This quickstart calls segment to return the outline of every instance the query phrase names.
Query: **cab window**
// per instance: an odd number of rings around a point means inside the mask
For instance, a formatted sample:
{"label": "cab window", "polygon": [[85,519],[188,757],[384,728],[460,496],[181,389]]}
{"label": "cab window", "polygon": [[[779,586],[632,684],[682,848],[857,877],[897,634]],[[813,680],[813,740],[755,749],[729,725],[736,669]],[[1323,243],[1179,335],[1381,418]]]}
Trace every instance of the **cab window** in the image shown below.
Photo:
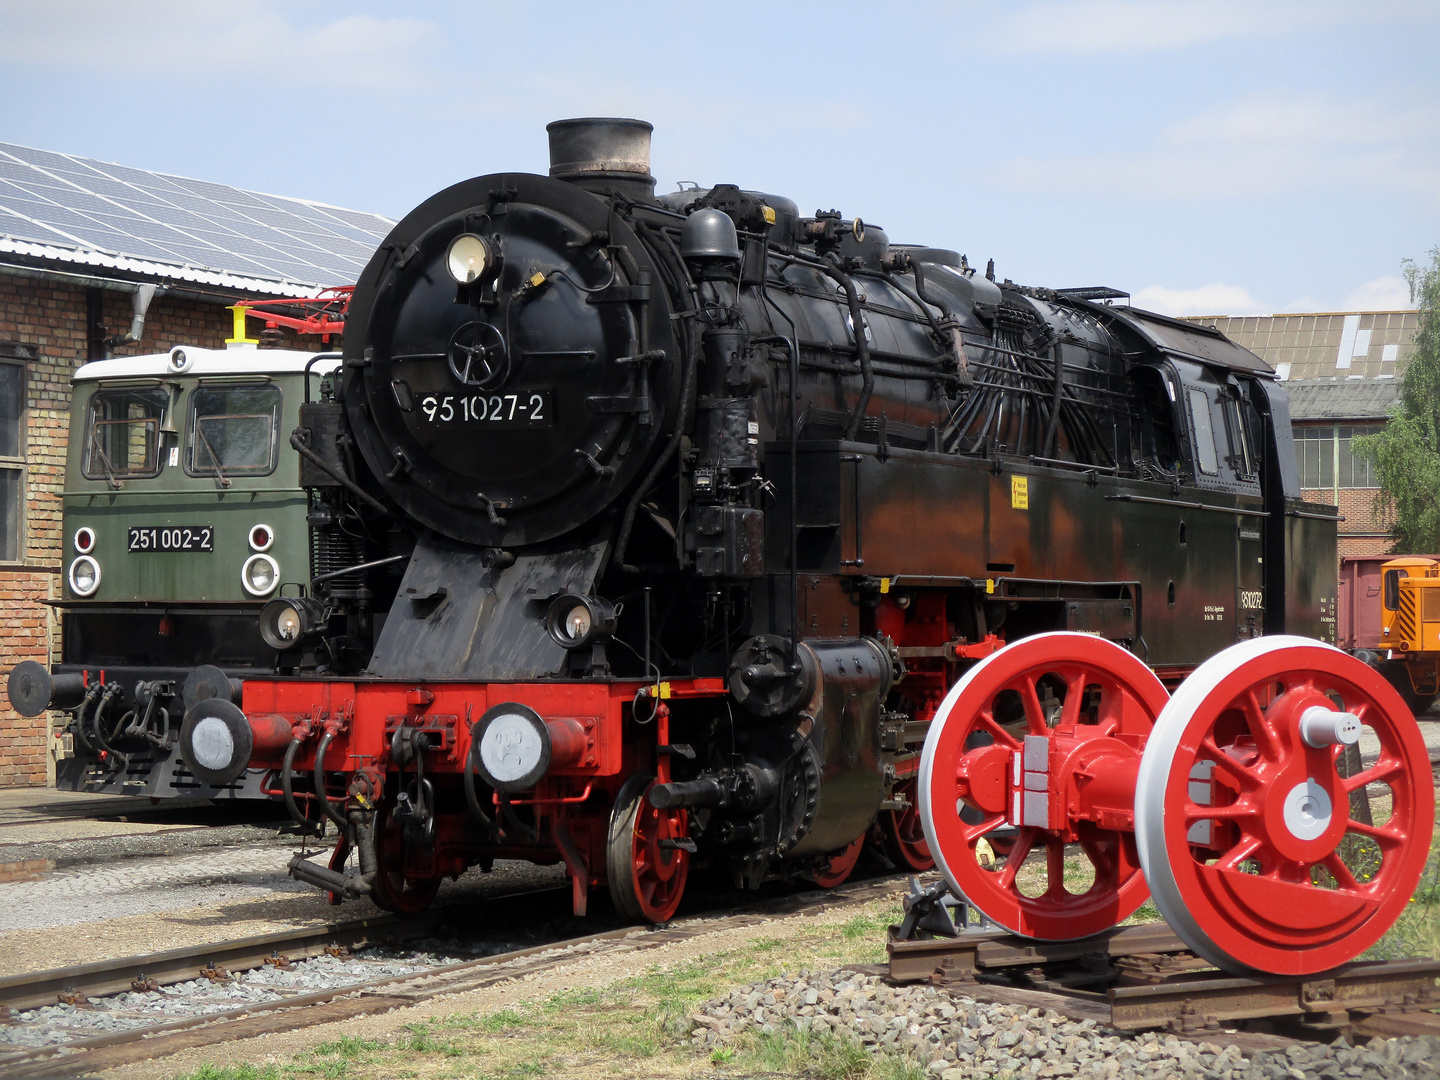
{"label": "cab window", "polygon": [[281,402],[281,391],[271,384],[249,384],[218,387],[201,386],[190,393],[190,418],[185,471],[194,476],[213,476],[223,480],[233,476],[258,476],[271,474],[276,464],[276,440]]}
{"label": "cab window", "polygon": [[1398,609],[1399,595],[1399,581],[1402,576],[1408,576],[1407,572],[1398,568],[1385,571],[1383,577],[1383,605],[1385,609],[1393,611]]}
{"label": "cab window", "polygon": [[158,388],[99,390],[91,398],[84,449],[82,455],[82,474],[89,479],[104,479],[116,484],[120,478],[145,478],[157,476],[161,467],[159,449],[161,419],[169,401],[168,392]]}
{"label": "cab window", "polygon": [[1218,462],[1208,399],[1205,391],[1197,389],[1189,389],[1188,397],[1199,470],[1206,474],[1214,475],[1218,473]]}

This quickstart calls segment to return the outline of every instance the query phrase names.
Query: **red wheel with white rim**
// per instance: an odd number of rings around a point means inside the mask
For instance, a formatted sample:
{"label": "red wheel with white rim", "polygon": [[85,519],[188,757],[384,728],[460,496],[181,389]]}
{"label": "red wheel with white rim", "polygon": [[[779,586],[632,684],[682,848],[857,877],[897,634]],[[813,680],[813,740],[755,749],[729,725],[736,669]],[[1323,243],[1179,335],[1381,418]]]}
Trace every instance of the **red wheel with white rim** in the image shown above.
{"label": "red wheel with white rim", "polygon": [[[1046,940],[1078,939],[1100,932],[1127,918],[1146,898],[1147,890],[1134,847],[1130,809],[1140,750],[1169,695],[1149,668],[1120,646],[1090,635],[1058,631],[1023,639],[980,661],[949,691],[929,729],[920,764],[918,802],[929,847],[952,887],[989,918],[1010,932]],[[1012,850],[989,867],[980,862],[976,847],[985,834],[1007,823],[1019,826]],[[1067,845],[1071,851],[1067,885]]]}
{"label": "red wheel with white rim", "polygon": [[910,871],[921,872],[932,869],[936,864],[925,836],[918,804],[918,787],[914,776],[895,783],[892,797],[905,799],[909,805],[902,809],[881,811],[880,822],[886,854],[901,867]]}
{"label": "red wheel with white rim", "polygon": [[813,882],[823,888],[835,888],[848,879],[857,863],[862,850],[865,838],[863,834],[845,848],[832,856],[826,869],[822,872],[808,875]]}
{"label": "red wheel with white rim", "polygon": [[607,879],[612,900],[620,913],[634,920],[662,923],[672,918],[680,903],[688,874],[689,854],[684,848],[664,842],[685,840],[688,832],[687,810],[680,808],[660,810],[650,805],[646,795],[656,781],[649,774],[637,773],[627,779],[617,795],[611,817],[607,850]]}
{"label": "red wheel with white rim", "polygon": [[[1433,830],[1434,794],[1429,756],[1417,726],[1397,693],[1373,669],[1332,646],[1302,637],[1276,636],[1236,644],[1203,664],[1177,689],[1147,744],[1138,780],[1135,811],[1138,849],[1158,910],[1194,952],[1229,972],[1305,975],[1327,970],[1352,959],[1377,941],[1403,910],[1423,871]],[[1340,768],[1341,754],[1367,727],[1380,746],[1374,763],[1347,779]],[[1375,793],[1388,787],[1389,805]]]}

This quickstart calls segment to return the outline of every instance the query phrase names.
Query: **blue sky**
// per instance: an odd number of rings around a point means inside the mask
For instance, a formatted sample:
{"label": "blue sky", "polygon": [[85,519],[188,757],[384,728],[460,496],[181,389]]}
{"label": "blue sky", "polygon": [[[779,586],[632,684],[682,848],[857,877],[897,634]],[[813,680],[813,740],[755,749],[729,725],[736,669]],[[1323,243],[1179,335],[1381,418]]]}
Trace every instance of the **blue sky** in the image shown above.
{"label": "blue sky", "polygon": [[834,208],[884,226],[893,240],[952,247],[1022,283],[1057,286],[1106,284],[1131,291],[1143,305],[1181,315],[1406,307],[1399,262],[1440,245],[1440,1],[1434,0],[1075,0],[1071,2],[753,2],[708,3],[334,2],[327,0],[0,0],[0,140],[398,216],[432,192],[472,174],[547,169],[546,122],[576,115],[639,116],[655,124],[653,171],[666,191],[679,181],[726,182],[796,198],[803,211]]}

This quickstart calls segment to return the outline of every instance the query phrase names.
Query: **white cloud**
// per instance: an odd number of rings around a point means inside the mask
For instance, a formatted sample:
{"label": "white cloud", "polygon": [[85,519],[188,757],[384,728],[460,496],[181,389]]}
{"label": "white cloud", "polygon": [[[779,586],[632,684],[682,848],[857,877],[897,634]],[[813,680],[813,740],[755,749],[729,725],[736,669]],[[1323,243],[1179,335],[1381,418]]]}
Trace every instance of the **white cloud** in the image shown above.
{"label": "white cloud", "polygon": [[1245,315],[1270,313],[1271,307],[1255,299],[1244,287],[1217,282],[1190,289],[1174,289],[1156,285],[1149,286],[1134,294],[1131,301],[1137,307],[1172,316],[1215,315]]}
{"label": "white cloud", "polygon": [[1433,198],[1440,189],[1440,107],[1434,102],[1287,96],[1255,97],[1225,104],[1172,124],[1156,132],[1148,145],[1132,150],[1083,156],[1017,157],[1001,166],[1007,181],[1030,188],[1164,199],[1236,198],[1319,188],[1375,189],[1423,193]]}
{"label": "white cloud", "polygon": [[1408,284],[1400,277],[1382,277],[1364,283],[1347,295],[1340,306],[1343,311],[1387,311],[1411,309],[1415,306],[1411,301]]}
{"label": "white cloud", "polygon": [[1228,39],[1284,34],[1356,22],[1374,23],[1402,17],[1409,19],[1434,19],[1437,13],[1433,5],[1416,0],[1374,0],[1362,5],[1344,0],[1082,0],[1078,2],[1048,2],[1010,10],[989,28],[993,45],[1012,52],[1085,54],[1176,49]]}
{"label": "white cloud", "polygon": [[[302,87],[311,94],[318,85],[336,91],[379,86],[396,93],[434,90],[437,74],[423,65],[444,47],[444,37],[433,23],[408,17],[384,18],[356,15],[305,26],[267,0],[152,0],[146,3],[116,3],[111,0],[0,0],[0,61],[70,71],[140,77],[149,81],[168,76],[171,93],[183,94],[190,79],[200,91],[214,93],[218,83],[266,83],[280,88]],[[236,114],[244,113],[243,102],[236,102]]]}

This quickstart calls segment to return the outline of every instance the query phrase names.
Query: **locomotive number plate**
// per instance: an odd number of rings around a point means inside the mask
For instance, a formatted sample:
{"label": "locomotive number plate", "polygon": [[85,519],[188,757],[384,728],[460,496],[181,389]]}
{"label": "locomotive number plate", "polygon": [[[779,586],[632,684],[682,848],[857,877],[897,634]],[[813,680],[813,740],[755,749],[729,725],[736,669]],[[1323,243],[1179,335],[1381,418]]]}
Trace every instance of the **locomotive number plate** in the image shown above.
{"label": "locomotive number plate", "polygon": [[213,526],[132,527],[128,529],[128,550],[133,552],[213,552]]}
{"label": "locomotive number plate", "polygon": [[419,403],[422,414],[428,423],[483,425],[498,428],[549,428],[553,426],[550,390],[528,390],[517,394],[463,394],[425,395]]}

